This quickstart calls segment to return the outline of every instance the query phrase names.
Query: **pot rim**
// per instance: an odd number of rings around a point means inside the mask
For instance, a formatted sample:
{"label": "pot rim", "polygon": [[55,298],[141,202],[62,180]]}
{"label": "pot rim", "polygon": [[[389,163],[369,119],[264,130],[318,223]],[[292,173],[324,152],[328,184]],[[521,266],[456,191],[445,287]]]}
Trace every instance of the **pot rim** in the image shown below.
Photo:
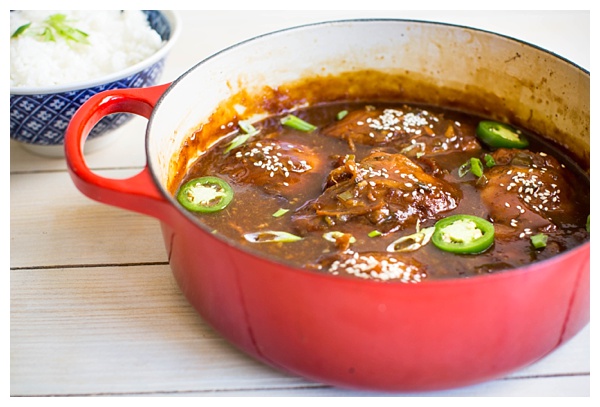
{"label": "pot rim", "polygon": [[202,65],[222,54],[260,39],[291,31],[307,29],[318,26],[343,24],[383,23],[413,23],[431,26],[442,26],[464,29],[506,39],[527,46],[556,58],[579,70],[589,77],[591,72],[570,60],[544,48],[520,39],[491,31],[458,24],[414,19],[384,18],[360,18],[351,19],[330,20],[293,26],[258,35],[228,46],[203,59],[184,72],[172,82],[158,100],[155,107],[150,116],[146,130],[145,141],[146,156],[151,178],[164,198],[175,208],[179,215],[182,215],[196,227],[212,237],[219,240],[233,250],[238,251],[255,258],[285,268],[285,272],[301,273],[315,278],[340,281],[340,284],[351,284],[376,286],[405,287],[412,287],[416,289],[423,286],[439,286],[473,284],[501,279],[517,277],[524,274],[539,273],[541,269],[550,268],[551,263],[560,262],[565,257],[576,255],[580,252],[590,255],[591,243],[589,239],[584,243],[546,259],[527,264],[516,268],[499,270],[492,273],[467,277],[429,280],[419,284],[407,284],[394,281],[385,282],[367,279],[358,279],[351,276],[339,275],[333,275],[303,268],[260,253],[218,234],[213,234],[211,230],[188,211],[181,207],[161,183],[157,176],[149,155],[149,140],[153,119],[167,95],[188,75]]}

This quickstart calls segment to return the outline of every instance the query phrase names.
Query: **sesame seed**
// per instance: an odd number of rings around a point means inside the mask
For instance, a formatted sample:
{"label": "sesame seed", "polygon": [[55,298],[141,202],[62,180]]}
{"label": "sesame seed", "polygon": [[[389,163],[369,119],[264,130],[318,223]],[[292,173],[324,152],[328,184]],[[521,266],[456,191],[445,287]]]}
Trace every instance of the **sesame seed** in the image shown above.
{"label": "sesame seed", "polygon": [[360,255],[357,253],[348,252],[352,255],[344,260],[337,260],[333,262],[329,268],[329,272],[333,273],[337,273],[342,270],[349,274],[366,279],[376,279],[386,281],[393,279],[397,279],[403,282],[411,283],[420,282],[425,275],[419,271],[417,267],[403,263],[394,258],[390,258],[389,261],[385,259],[379,261],[371,255]]}

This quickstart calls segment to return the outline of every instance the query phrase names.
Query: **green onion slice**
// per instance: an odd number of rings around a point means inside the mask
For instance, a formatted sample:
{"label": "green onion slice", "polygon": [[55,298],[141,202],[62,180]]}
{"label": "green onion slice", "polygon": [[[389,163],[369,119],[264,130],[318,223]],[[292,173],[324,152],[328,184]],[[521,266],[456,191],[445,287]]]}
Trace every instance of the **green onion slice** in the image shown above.
{"label": "green onion slice", "polygon": [[32,23],[31,22],[29,23],[22,25],[16,29],[14,33],[11,36],[11,38],[15,38],[22,34],[30,27]]}
{"label": "green onion slice", "polygon": [[[335,243],[337,239],[347,234],[339,231],[332,231],[323,234],[323,238],[328,241]],[[350,242],[351,244],[356,242],[356,238],[352,235],[349,240],[349,244]]]}
{"label": "green onion slice", "polygon": [[463,177],[470,171],[470,160],[469,160],[464,163],[458,168],[458,176],[462,178]]}
{"label": "green onion slice", "polygon": [[544,248],[547,244],[548,236],[542,233],[539,233],[539,234],[531,236],[530,239],[533,246],[537,249]]}
{"label": "green onion slice", "polygon": [[241,134],[235,137],[228,145],[223,154],[225,154],[234,149],[245,143],[249,138],[259,133],[259,131],[249,122],[245,120],[240,120],[238,123],[239,128],[246,134]]}
{"label": "green onion slice", "polygon": [[297,241],[302,240],[302,238],[287,232],[281,231],[268,231],[264,231],[244,234],[244,238],[251,243],[259,243],[288,242],[293,242]]}
{"label": "green onion slice", "polygon": [[484,159],[486,166],[491,168],[492,167],[496,165],[496,163],[493,157],[489,154],[485,154]]}
{"label": "green onion slice", "polygon": [[[28,35],[33,35],[42,41],[48,42],[52,41],[56,41],[56,36],[62,37],[66,40],[84,44],[90,44],[88,39],[89,35],[85,32],[70,25],[65,14],[58,13],[49,16],[48,18],[41,23],[41,27],[36,31],[29,30]],[[15,38],[25,33],[32,24],[31,22],[18,27],[11,36],[11,38]]]}
{"label": "green onion slice", "polygon": [[470,169],[473,174],[477,177],[481,177],[483,174],[483,165],[480,159],[478,158],[472,157],[470,160]]}
{"label": "green onion slice", "polygon": [[239,128],[246,134],[251,135],[251,136],[257,134],[259,131],[247,120],[239,120],[238,123]]}
{"label": "green onion slice", "polygon": [[377,230],[374,230],[368,233],[368,237],[370,237],[372,238],[381,236],[382,234],[381,232]]}
{"label": "green onion slice", "polygon": [[90,35],[80,30],[70,26],[67,23],[66,15],[62,14],[53,14],[44,21],[49,27],[55,30],[57,34],[63,37],[68,40],[71,40],[76,42],[89,44],[87,37]]}
{"label": "green onion slice", "polygon": [[244,135],[239,135],[234,138],[228,145],[224,152],[224,154],[225,154],[234,149],[245,143],[250,137],[250,135],[248,134],[242,134]]}
{"label": "green onion slice", "polygon": [[346,201],[350,199],[354,198],[353,192],[351,190],[347,190],[337,195],[338,199],[339,199],[342,201]]}
{"label": "green onion slice", "polygon": [[396,240],[389,245],[386,250],[389,252],[405,252],[414,251],[426,245],[430,240],[435,230],[435,226],[422,229],[413,234],[406,236],[400,238]]}
{"label": "green onion slice", "polygon": [[271,215],[276,218],[277,218],[282,216],[288,212],[290,210],[288,209],[281,208],[276,211],[276,212]]}
{"label": "green onion slice", "polygon": [[472,157],[464,163],[458,168],[458,173],[459,177],[463,177],[470,172],[475,176],[479,178],[479,177],[483,176],[483,165],[480,159],[475,157]]}
{"label": "green onion slice", "polygon": [[348,111],[347,110],[343,110],[339,112],[338,112],[336,116],[337,121],[338,120],[342,120],[348,113]]}
{"label": "green onion slice", "polygon": [[54,42],[57,40],[56,39],[51,29],[47,28],[46,27],[42,33],[38,35],[44,42]]}
{"label": "green onion slice", "polygon": [[590,232],[590,215],[588,215],[586,223],[586,230],[589,234]]}
{"label": "green onion slice", "polygon": [[289,114],[280,120],[281,124],[292,128],[300,131],[309,132],[314,131],[317,127],[303,120],[296,116]]}

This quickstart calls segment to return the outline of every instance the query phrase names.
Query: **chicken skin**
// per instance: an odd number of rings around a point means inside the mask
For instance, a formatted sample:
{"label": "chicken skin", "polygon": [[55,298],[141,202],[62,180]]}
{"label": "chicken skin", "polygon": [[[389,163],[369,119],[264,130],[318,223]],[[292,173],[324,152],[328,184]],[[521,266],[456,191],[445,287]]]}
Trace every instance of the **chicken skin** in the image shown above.
{"label": "chicken skin", "polygon": [[301,231],[321,230],[336,225],[351,223],[359,223],[371,225],[384,234],[415,226],[418,222],[443,217],[444,213],[457,207],[461,195],[450,183],[428,174],[411,160],[401,154],[391,154],[383,152],[374,152],[358,163],[349,155],[342,165],[330,172],[324,192],[317,198],[309,201],[297,210],[293,216],[293,221],[297,229]]}

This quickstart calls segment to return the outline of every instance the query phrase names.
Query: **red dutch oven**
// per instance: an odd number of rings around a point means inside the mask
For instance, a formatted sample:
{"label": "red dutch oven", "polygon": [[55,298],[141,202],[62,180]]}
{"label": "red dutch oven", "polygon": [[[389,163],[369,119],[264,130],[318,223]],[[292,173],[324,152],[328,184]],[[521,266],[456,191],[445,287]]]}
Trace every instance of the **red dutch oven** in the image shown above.
{"label": "red dutch oven", "polygon": [[[269,113],[266,107],[252,102],[267,89],[282,91],[289,83],[302,83],[303,78],[337,77],[359,71],[390,77],[389,81],[370,81],[369,86],[339,86],[320,97],[332,100],[348,97],[398,96],[406,100],[441,104],[508,121],[544,135],[567,149],[589,170],[589,137],[590,75],[586,71],[551,53],[508,37],[459,26],[403,20],[353,20],[315,24],[272,33],[235,45],[197,64],[173,83],[151,88],[107,91],[90,99],[73,117],[66,134],[66,156],[71,177],[82,194],[101,202],[152,216],[160,221],[170,265],[181,290],[199,314],[230,342],[267,365],[316,381],[347,388],[392,391],[415,391],[448,389],[501,377],[543,357],[574,336],[590,321],[590,242],[552,258],[514,270],[469,278],[411,284],[387,283],[345,278],[293,268],[248,251],[211,233],[172,198],[173,186],[193,158],[215,140],[193,140],[189,135],[202,126],[219,126],[239,117],[255,117]],[[85,163],[82,147],[89,132],[102,117],[121,111],[148,117],[146,136],[147,167],[130,179],[107,179],[92,172]],[[318,101],[306,95],[286,99],[296,105]]]}

